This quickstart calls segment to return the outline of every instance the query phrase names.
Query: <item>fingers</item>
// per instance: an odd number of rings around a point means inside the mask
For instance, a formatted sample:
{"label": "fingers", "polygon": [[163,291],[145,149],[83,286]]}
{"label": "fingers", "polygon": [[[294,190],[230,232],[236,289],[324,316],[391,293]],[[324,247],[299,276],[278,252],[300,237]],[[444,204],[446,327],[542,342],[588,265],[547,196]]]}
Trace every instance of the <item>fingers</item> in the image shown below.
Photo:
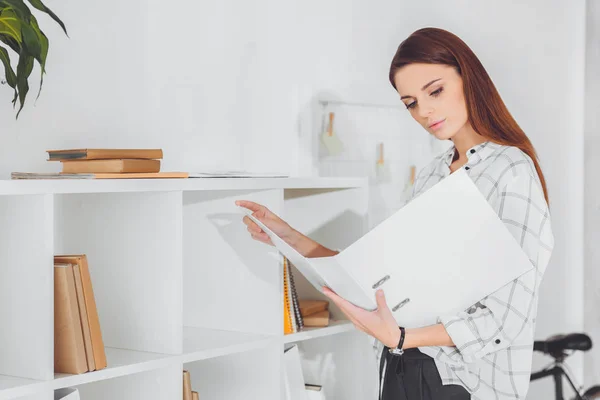
{"label": "fingers", "polygon": [[253,221],[247,216],[244,216],[243,219],[244,224],[246,225],[249,232],[252,233],[258,233],[263,232],[261,228]]}
{"label": "fingers", "polygon": [[238,206],[240,206],[248,209],[254,213],[260,211],[264,209],[264,206],[254,202],[245,200],[238,200],[234,203]]}

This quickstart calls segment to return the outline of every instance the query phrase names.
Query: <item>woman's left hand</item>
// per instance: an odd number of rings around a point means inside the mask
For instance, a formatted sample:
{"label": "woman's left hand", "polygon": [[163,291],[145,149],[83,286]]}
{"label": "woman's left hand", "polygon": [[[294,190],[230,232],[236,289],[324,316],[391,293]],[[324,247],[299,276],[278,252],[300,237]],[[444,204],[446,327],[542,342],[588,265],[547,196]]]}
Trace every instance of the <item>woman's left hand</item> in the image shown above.
{"label": "woman's left hand", "polygon": [[356,306],[339,296],[328,288],[324,287],[324,294],[334,302],[358,329],[374,337],[388,347],[394,348],[398,345],[400,338],[400,331],[394,317],[385,300],[385,296],[383,290],[379,289],[376,293],[377,310],[373,311],[368,311]]}

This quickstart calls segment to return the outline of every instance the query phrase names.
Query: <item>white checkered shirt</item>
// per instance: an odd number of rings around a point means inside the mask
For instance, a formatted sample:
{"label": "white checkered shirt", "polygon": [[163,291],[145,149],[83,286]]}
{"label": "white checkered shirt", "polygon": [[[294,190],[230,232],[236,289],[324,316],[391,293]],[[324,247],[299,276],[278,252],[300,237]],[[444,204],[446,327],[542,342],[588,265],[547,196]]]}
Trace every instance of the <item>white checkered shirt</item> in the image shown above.
{"label": "white checkered shirt", "polygon": [[[469,149],[467,155],[468,160],[464,168],[530,259],[535,268],[458,315],[440,315],[438,321],[443,324],[456,347],[421,347],[420,351],[434,358],[444,384],[458,384],[464,386],[471,394],[473,399],[525,399],[529,386],[539,285],[550,258],[554,242],[548,207],[532,160],[518,148],[486,142]],[[417,175],[413,189],[412,200],[450,174],[449,166],[453,160],[454,146],[437,157]]]}

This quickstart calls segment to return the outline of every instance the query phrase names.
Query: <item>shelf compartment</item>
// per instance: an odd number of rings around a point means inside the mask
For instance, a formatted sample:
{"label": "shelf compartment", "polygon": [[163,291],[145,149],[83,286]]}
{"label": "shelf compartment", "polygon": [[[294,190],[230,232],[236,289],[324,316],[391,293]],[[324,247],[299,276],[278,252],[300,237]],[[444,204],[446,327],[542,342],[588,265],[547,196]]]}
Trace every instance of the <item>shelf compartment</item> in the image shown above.
{"label": "shelf compartment", "polygon": [[121,348],[154,353],[181,354],[182,302],[182,261],[181,256],[182,205],[181,192],[159,193],[119,193],[55,195],[55,254],[87,254],[88,262],[105,347]]}
{"label": "shelf compartment", "polygon": [[184,353],[182,356],[182,362],[186,363],[240,353],[262,348],[267,346],[272,343],[277,341],[277,336],[246,333],[228,331],[193,327],[184,327],[183,334]]}

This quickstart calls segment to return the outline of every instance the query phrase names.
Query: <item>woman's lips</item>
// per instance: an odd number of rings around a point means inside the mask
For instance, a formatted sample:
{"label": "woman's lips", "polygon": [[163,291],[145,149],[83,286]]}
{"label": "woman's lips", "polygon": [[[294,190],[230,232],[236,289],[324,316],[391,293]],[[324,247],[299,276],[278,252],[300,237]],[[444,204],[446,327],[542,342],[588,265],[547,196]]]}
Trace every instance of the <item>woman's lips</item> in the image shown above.
{"label": "woman's lips", "polygon": [[442,120],[437,122],[431,125],[430,124],[430,129],[436,130],[442,127],[444,122],[445,122],[445,119]]}

